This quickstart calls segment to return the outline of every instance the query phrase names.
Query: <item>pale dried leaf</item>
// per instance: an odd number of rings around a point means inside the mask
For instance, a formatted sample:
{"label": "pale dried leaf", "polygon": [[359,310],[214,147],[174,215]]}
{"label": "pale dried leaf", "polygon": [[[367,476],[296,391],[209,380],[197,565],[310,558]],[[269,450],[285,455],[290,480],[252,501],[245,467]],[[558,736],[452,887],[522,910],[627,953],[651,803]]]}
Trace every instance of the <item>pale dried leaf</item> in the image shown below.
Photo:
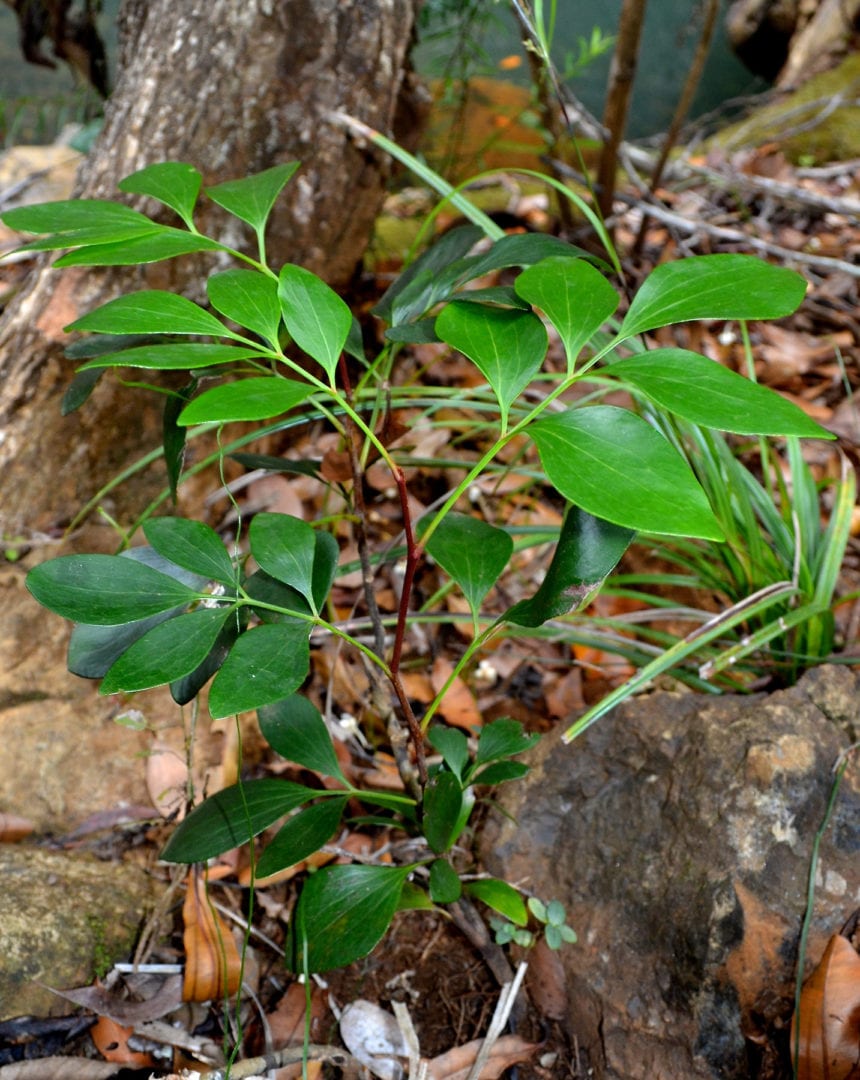
{"label": "pale dried leaf", "polygon": [[188,778],[187,764],[181,754],[167,744],[156,742],[153,747],[146,761],[146,782],[147,790],[154,806],[162,817],[169,819],[182,813],[185,808]]}
{"label": "pale dried leaf", "polygon": [[[474,697],[465,682],[457,675],[446,693],[439,708],[439,713],[450,724],[469,731],[482,725],[482,718]],[[441,690],[454,668],[449,661],[440,655],[434,662],[431,675],[434,690],[437,694]]]}
{"label": "pale dried leaf", "polygon": [[[501,1037],[496,1041],[480,1074],[479,1080],[497,1080],[505,1070],[514,1065],[526,1061],[541,1045],[529,1043],[516,1034]],[[467,1080],[484,1040],[477,1039],[447,1052],[429,1061],[427,1080]]]}
{"label": "pale dried leaf", "polygon": [[130,1001],[120,997],[104,987],[99,985],[54,992],[66,999],[101,1016],[106,1016],[121,1024],[131,1025],[161,1018],[176,1009],[182,1002],[182,977],[178,975],[168,976],[156,994],[145,1001]]}
{"label": "pale dried leaf", "polygon": [[406,1041],[394,1016],[374,1003],[360,999],[345,1007],[341,1015],[340,1024],[341,1039],[352,1055],[369,1069],[372,1074],[382,1080],[401,1080],[404,1070],[399,1059],[408,1057],[409,1051]]}

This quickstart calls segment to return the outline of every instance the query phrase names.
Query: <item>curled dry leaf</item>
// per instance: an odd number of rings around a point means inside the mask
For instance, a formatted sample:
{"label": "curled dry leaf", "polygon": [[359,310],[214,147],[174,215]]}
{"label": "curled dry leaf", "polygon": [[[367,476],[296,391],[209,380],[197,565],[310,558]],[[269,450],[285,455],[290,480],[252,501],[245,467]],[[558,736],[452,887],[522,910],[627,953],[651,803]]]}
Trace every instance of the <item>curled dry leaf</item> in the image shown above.
{"label": "curled dry leaf", "polygon": [[183,937],[186,959],[183,989],[183,1001],[217,1000],[234,995],[240,986],[241,961],[235,941],[224,922],[209,900],[203,874],[195,867],[189,875],[183,913],[184,930]]}
{"label": "curled dry leaf", "polygon": [[840,935],[833,935],[819,964],[803,988],[799,1012],[792,1021],[791,1041],[793,1055],[796,1039],[798,1048],[796,1067],[797,1080],[860,1080],[860,957],[849,940]]}
{"label": "curled dry leaf", "polygon": [[402,1080],[403,1068],[399,1059],[408,1057],[409,1049],[395,1017],[390,1013],[370,1001],[359,999],[346,1007],[341,1014],[340,1025],[341,1038],[352,1055],[380,1080]]}
{"label": "curled dry leaf", "polygon": [[[497,1080],[505,1070],[514,1065],[525,1061],[539,1048],[540,1044],[528,1043],[517,1035],[507,1035],[501,1037],[495,1042],[477,1080]],[[467,1080],[484,1040],[477,1039],[438,1056],[428,1062],[427,1080]]]}
{"label": "curled dry leaf", "polygon": [[186,762],[176,750],[166,744],[156,742],[153,747],[146,761],[146,780],[147,790],[154,807],[163,818],[169,819],[181,813],[185,806],[188,780],[188,770]]}

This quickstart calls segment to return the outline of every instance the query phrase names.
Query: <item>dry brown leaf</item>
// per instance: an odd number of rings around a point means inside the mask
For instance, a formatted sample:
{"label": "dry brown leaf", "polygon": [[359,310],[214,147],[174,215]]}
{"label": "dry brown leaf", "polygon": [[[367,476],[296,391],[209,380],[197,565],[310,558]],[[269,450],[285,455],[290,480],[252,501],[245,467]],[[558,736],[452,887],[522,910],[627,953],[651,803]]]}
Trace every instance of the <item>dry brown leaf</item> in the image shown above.
{"label": "dry brown leaf", "polygon": [[[830,939],[819,964],[804,986],[801,997],[799,1015],[799,1034],[797,1062],[797,1080],[860,1080],[860,957],[850,942],[842,935],[835,935]],[[797,1034],[795,1017],[792,1022],[791,1041],[793,1054]]]}
{"label": "dry brown leaf", "polygon": [[219,1000],[236,994],[240,983],[241,961],[235,941],[223,920],[208,900],[204,875],[195,867],[189,875],[183,913],[184,932],[183,939],[186,958],[182,1000],[189,1001]]}
{"label": "dry brown leaf", "polygon": [[120,1025],[131,1025],[159,1019],[178,1008],[182,1002],[182,980],[180,975],[166,977],[162,986],[154,996],[143,1001],[131,1001],[117,995],[99,984],[93,986],[55,992],[64,998],[101,1016],[108,1017]]}
{"label": "dry brown leaf", "polygon": [[28,819],[10,814],[0,813],[0,842],[9,843],[23,839],[31,834],[34,830],[34,824]]}
{"label": "dry brown leaf", "polygon": [[154,1066],[155,1062],[150,1054],[136,1051],[130,1048],[128,1044],[129,1037],[134,1034],[134,1028],[122,1026],[107,1016],[101,1016],[90,1030],[89,1034],[96,1048],[105,1060],[125,1065],[141,1068]]}
{"label": "dry brown leaf", "polygon": [[[496,1041],[486,1062],[480,1073],[479,1080],[496,1080],[507,1069],[516,1064],[526,1061],[540,1045],[527,1042],[517,1035],[509,1035],[501,1037]],[[484,1040],[477,1039],[438,1056],[428,1062],[427,1080],[467,1080]]]}
{"label": "dry brown leaf", "polygon": [[180,814],[185,809],[188,780],[188,772],[187,763],[177,751],[164,743],[155,742],[146,761],[146,787],[153,805],[163,818],[169,819]]}
{"label": "dry brown leaf", "polygon": [[[440,715],[450,724],[470,731],[475,727],[481,727],[482,718],[474,697],[465,682],[458,676],[454,680],[443,698],[439,708]],[[431,675],[434,690],[437,694],[442,688],[453,670],[451,663],[440,654],[434,662]]]}

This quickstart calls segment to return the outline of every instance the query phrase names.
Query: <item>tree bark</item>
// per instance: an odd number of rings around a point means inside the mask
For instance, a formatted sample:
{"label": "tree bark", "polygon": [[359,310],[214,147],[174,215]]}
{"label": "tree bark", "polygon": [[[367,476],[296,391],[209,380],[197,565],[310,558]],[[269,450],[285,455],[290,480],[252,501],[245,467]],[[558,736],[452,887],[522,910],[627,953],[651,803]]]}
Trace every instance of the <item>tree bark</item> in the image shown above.
{"label": "tree bark", "polygon": [[[300,160],[303,165],[279,201],[270,221],[269,250],[273,265],[291,261],[310,268],[338,287],[349,282],[362,256],[384,194],[389,165],[383,156],[354,144],[345,132],[325,119],[330,110],[341,109],[398,138],[397,116],[420,116],[420,96],[408,68],[408,55],[418,0],[126,0],[121,10],[117,85],[98,142],[82,166],[76,191],[84,197],[115,198],[117,181],[145,165],[164,160],[188,161],[201,170],[206,185],[246,175],[283,161]],[[9,538],[59,534],[83,502],[124,465],[159,442],[158,403],[108,377],[81,411],[62,419],[59,404],[73,365],[63,357],[63,327],[87,310],[130,288],[169,288],[201,300],[205,276],[218,268],[211,258],[184,258],[139,269],[53,271],[46,256],[0,321],[0,532]],[[212,207],[201,213],[197,224],[240,248],[251,243],[244,229]],[[150,485],[136,481],[114,509],[121,516],[143,505],[163,480],[160,476]]]}

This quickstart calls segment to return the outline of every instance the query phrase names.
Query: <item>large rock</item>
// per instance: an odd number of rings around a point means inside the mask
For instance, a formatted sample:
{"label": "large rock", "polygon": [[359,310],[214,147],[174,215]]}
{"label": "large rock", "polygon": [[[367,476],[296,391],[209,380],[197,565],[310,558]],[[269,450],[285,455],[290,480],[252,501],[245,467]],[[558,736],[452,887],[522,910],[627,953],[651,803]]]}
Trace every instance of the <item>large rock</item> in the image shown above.
{"label": "large rock", "polygon": [[80,855],[0,844],[0,1020],[22,1015],[62,1015],[73,1007],[49,990],[89,985],[95,975],[104,975],[116,960],[130,958],[142,921],[154,902],[153,881],[140,868]]}
{"label": "large rock", "polygon": [[[860,729],[860,674],[831,666],[808,673],[796,687],[768,696],[716,698],[661,692],[627,703],[599,722],[570,747],[551,734],[536,749],[529,778],[506,787],[501,809],[486,831],[484,858],[489,870],[526,884],[537,896],[563,901],[581,942],[566,951],[569,1030],[589,1051],[595,1077],[605,1080],[743,1080],[750,1077],[786,1077],[787,1033],[813,840],[823,820],[834,783],[833,765]],[[860,903],[860,775],[854,766],[847,771],[820,851],[814,913],[806,970],[819,958],[827,939]]]}

